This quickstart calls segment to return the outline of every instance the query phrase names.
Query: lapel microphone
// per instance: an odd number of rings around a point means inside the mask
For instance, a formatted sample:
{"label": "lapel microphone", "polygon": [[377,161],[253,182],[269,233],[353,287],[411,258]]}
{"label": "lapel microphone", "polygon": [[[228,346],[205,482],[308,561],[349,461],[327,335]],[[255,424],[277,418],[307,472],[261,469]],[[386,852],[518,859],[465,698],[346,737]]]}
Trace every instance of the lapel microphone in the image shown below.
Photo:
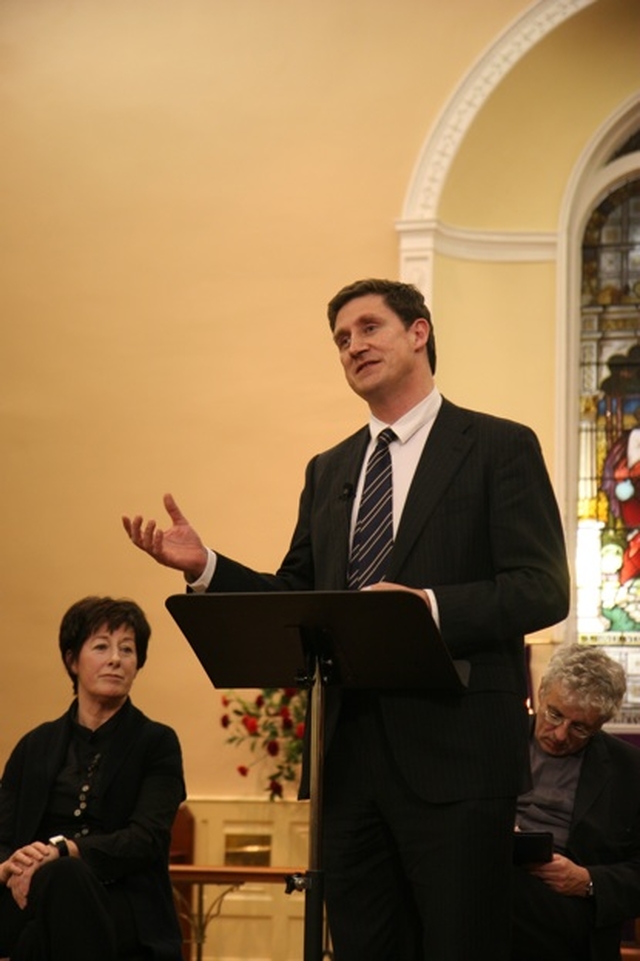
{"label": "lapel microphone", "polygon": [[354,497],[355,489],[353,483],[345,482],[339,499],[342,501],[348,501]]}

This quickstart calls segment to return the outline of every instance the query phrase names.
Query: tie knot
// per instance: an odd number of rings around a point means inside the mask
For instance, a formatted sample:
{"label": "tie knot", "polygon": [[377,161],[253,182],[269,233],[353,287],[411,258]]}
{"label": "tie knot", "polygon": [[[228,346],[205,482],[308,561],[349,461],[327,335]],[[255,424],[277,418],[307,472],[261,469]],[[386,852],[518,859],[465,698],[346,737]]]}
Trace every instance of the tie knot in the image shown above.
{"label": "tie knot", "polygon": [[397,436],[391,427],[388,427],[381,431],[377,438],[377,446],[388,446],[393,440],[397,439]]}

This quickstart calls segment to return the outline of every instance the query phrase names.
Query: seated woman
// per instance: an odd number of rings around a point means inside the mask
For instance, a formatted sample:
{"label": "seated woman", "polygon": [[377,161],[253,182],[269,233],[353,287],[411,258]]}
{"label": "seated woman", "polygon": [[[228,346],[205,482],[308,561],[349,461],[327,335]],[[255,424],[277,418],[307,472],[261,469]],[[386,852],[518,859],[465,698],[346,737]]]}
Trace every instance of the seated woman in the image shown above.
{"label": "seated woman", "polygon": [[178,806],[185,796],[180,744],[172,728],[148,719],[128,699],[132,683],[146,659],[150,628],[142,610],[132,601],[90,597],[75,603],[63,617],[59,635],[60,652],[76,696],[66,714],[27,733],[10,754],[0,786],[0,958],[9,955],[12,961],[143,961],[181,961],[181,939],[167,870],[171,828]]}

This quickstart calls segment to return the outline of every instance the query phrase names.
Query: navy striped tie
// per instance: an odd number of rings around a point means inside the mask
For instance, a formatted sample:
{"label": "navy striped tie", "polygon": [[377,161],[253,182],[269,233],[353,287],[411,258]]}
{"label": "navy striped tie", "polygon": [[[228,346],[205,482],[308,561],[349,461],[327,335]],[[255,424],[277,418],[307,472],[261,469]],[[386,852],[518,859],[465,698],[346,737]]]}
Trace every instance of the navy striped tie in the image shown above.
{"label": "navy striped tie", "polygon": [[385,428],[378,436],[377,444],[368,462],[351,551],[348,574],[348,588],[357,590],[382,580],[386,571],[387,561],[393,545],[392,490],[392,468],[389,444],[397,438],[392,428]]}

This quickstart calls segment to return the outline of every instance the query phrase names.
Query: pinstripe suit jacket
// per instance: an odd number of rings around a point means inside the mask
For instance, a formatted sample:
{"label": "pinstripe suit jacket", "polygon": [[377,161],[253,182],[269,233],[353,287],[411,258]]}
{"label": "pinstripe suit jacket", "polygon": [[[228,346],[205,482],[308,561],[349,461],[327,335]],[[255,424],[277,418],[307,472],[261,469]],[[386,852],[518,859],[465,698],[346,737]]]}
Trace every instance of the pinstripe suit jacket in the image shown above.
{"label": "pinstripe suit jacket", "polygon": [[[468,691],[460,696],[435,696],[428,691],[380,692],[386,733],[398,763],[412,789],[431,801],[449,801],[472,797],[513,796],[527,787],[528,777],[524,635],[560,621],[568,612],[569,584],[563,535],[558,510],[537,438],[529,427],[464,409],[444,400],[416,469],[396,535],[386,580],[417,588],[432,588],[437,599],[442,637],[454,659],[465,659],[471,667]],[[366,427],[333,448],[315,457],[308,465],[297,525],[286,557],[276,575],[261,574],[220,555],[209,589],[213,591],[346,590],[351,503],[344,498],[345,485],[356,485],[369,437]],[[339,691],[329,689],[327,699],[327,741],[332,735],[338,713]]]}

